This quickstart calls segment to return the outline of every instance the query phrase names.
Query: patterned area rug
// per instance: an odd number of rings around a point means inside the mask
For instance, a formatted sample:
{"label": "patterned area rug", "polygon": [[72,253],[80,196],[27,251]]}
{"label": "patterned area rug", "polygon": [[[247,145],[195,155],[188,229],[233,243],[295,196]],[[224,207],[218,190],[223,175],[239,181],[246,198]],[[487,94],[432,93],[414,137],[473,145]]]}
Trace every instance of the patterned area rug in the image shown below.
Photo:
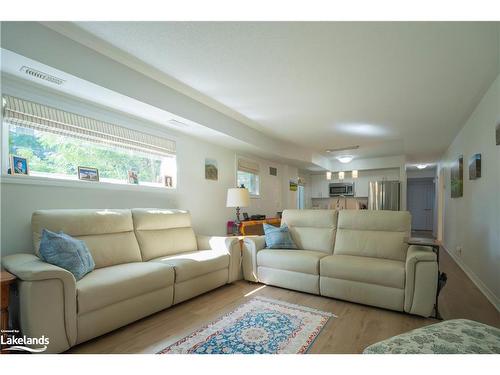
{"label": "patterned area rug", "polygon": [[290,354],[306,353],[327,322],[334,314],[317,310],[307,307],[262,297],[254,297],[248,302],[240,306],[235,310],[201,328],[164,349],[159,354]]}

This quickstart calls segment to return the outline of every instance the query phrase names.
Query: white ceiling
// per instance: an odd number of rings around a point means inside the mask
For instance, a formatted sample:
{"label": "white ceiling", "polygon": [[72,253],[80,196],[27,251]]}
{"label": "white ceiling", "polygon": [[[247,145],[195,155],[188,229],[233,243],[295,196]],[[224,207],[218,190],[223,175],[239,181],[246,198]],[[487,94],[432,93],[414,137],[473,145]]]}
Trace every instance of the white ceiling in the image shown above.
{"label": "white ceiling", "polygon": [[357,157],[368,157],[405,154],[410,162],[433,162],[449,145],[499,71],[499,28],[498,23],[454,22],[425,23],[281,22],[260,23],[256,22],[77,22],[79,27],[186,85],[189,90],[203,94],[248,119],[245,123],[265,133],[322,153],[327,149],[360,144],[361,148],[351,153]]}

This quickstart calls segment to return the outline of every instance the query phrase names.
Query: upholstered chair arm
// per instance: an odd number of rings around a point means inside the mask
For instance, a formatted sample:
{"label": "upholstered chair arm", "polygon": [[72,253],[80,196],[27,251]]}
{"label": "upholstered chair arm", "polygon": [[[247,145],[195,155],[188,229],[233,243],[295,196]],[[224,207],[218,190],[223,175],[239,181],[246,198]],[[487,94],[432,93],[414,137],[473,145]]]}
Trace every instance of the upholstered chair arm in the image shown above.
{"label": "upholstered chair arm", "polygon": [[254,282],[258,282],[257,269],[257,253],[266,247],[265,236],[254,236],[250,237],[245,237],[243,243],[242,253],[243,260],[242,258],[243,279]]}
{"label": "upholstered chair arm", "polygon": [[229,275],[228,283],[230,283],[242,278],[241,265],[241,250],[238,237],[213,236],[201,235],[196,236],[199,250],[212,250],[230,254]]}
{"label": "upholstered chair arm", "polygon": [[56,353],[64,351],[76,343],[77,333],[77,319],[76,282],[74,276],[69,271],[43,261],[33,254],[16,254],[2,258],[2,266],[18,278],[18,285],[21,329],[24,334],[31,337],[39,337],[43,335],[49,339],[47,353]]}
{"label": "upholstered chair arm", "polygon": [[433,311],[437,291],[438,271],[437,257],[431,247],[425,246],[411,245],[408,249],[406,260],[405,307],[404,308],[406,312],[413,314],[429,317]]}

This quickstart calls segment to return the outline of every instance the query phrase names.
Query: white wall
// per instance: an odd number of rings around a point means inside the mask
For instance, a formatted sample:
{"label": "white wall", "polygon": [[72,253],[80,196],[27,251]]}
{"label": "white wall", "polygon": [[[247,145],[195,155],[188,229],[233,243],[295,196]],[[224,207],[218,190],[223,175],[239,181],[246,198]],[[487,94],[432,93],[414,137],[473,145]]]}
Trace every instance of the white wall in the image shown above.
{"label": "white wall", "polygon": [[[495,306],[500,310],[500,150],[500,146],[495,146],[495,128],[500,118],[500,75],[485,95],[446,152],[439,166],[444,177],[443,212],[443,242],[445,247]],[[450,198],[450,166],[462,154],[464,158],[464,177],[463,198]],[[468,162],[471,156],[477,153],[481,153],[482,159],[482,177],[476,180],[469,180],[468,173]],[[461,256],[458,251],[458,246],[462,248]]]}

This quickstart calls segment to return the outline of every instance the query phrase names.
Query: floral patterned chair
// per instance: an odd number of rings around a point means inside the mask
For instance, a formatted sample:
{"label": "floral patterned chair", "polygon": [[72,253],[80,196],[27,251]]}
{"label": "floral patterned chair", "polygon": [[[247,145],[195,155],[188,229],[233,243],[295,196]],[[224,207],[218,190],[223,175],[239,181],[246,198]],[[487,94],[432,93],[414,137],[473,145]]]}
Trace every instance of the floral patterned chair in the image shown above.
{"label": "floral patterned chair", "polygon": [[371,345],[364,350],[363,354],[500,354],[500,329],[477,322],[464,319],[457,319],[442,322],[417,329],[408,332]]}

